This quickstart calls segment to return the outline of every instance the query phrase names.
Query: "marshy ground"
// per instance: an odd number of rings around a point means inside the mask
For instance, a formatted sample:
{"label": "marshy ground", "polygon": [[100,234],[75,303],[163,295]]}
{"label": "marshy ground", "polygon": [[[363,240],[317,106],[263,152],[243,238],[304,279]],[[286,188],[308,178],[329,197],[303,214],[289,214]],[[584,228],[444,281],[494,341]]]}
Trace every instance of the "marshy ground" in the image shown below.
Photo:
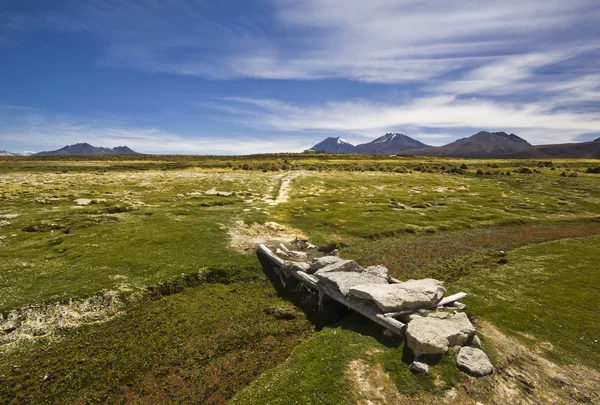
{"label": "marshy ground", "polygon": [[[503,161],[310,155],[273,155],[249,157],[135,157],[135,161],[106,158],[2,158],[0,167],[0,403],[220,403],[261,404],[426,403],[600,403],[600,303],[597,292],[600,275],[600,177],[586,169],[600,166],[600,161]],[[411,356],[400,341],[385,337],[379,328],[354,314],[332,324],[319,323],[277,293],[262,272],[253,250],[256,242],[305,236],[316,244],[337,243],[342,256],[355,259],[364,266],[383,263],[397,279],[431,276],[445,281],[450,292],[468,291],[469,314],[476,323],[497,370],[493,377],[477,380],[458,372],[450,355],[432,368],[429,376],[410,374],[406,365]]]}

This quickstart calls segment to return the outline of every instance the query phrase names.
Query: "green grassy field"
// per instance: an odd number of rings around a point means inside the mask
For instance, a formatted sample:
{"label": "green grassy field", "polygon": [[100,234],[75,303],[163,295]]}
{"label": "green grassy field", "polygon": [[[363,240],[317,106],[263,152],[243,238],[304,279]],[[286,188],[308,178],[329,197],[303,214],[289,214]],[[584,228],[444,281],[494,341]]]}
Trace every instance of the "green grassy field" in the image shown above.
{"label": "green grassy field", "polygon": [[[560,364],[578,363],[600,371],[598,352],[600,313],[593,286],[599,282],[598,252],[600,229],[600,176],[584,170],[600,165],[598,161],[492,161],[315,155],[267,155],[250,157],[136,157],[135,162],[114,158],[8,158],[0,159],[0,313],[5,318],[13,314],[43,310],[45,305],[81,300],[114,291],[123,303],[118,315],[78,327],[60,326],[50,333],[0,346],[0,403],[226,403],[283,403],[351,403],[356,400],[347,366],[357,359],[389,376],[390,385],[404,395],[441,395],[450,387],[466,383],[449,358],[433,367],[430,376],[416,376],[407,371],[408,355],[401,342],[384,338],[379,329],[354,316],[317,330],[301,310],[276,296],[253,253],[231,245],[232,232],[247,231],[249,240],[258,230],[252,227],[273,221],[308,236],[313,243],[338,243],[342,254],[365,265],[384,263],[397,278],[435,277],[446,281],[449,291],[467,290],[470,316],[490,322],[525,345],[552,344],[543,355]],[[276,201],[285,178],[291,176],[288,201]],[[291,320],[273,316],[272,308],[283,308]],[[0,339],[8,337],[12,330],[3,330]]]}

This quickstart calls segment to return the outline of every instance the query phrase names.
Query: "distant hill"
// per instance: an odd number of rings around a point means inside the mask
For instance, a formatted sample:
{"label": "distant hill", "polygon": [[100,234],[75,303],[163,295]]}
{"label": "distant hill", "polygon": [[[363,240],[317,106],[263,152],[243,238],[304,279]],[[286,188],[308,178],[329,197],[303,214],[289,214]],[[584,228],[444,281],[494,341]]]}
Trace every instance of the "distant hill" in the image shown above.
{"label": "distant hill", "polygon": [[34,154],[31,156],[42,156],[65,155],[102,155],[139,154],[136,152],[126,146],[119,146],[112,149],[101,147],[96,147],[86,143],[78,143],[73,145],[68,145],[60,149],[53,151],[46,151]]}
{"label": "distant hill", "polygon": [[311,151],[318,152],[335,153],[356,153],[356,147],[341,138],[330,137],[317,144],[308,150]]}
{"label": "distant hill", "polygon": [[463,138],[449,144],[438,147],[432,147],[421,149],[411,150],[411,154],[425,156],[435,156],[473,158],[480,158],[493,157],[517,152],[533,146],[526,141],[514,134],[507,134],[504,132],[493,132],[481,131],[467,138]]}
{"label": "distant hill", "polygon": [[0,156],[16,156],[15,154],[5,151],[0,151]]}
{"label": "distant hill", "polygon": [[501,158],[528,159],[573,158],[577,158],[600,159],[600,138],[591,142],[571,143],[533,146],[513,153],[497,156]]}
{"label": "distant hill", "polygon": [[364,154],[397,154],[409,150],[430,147],[428,145],[409,137],[401,133],[386,133],[385,135],[374,140],[368,143],[362,144],[356,146],[357,153]]}

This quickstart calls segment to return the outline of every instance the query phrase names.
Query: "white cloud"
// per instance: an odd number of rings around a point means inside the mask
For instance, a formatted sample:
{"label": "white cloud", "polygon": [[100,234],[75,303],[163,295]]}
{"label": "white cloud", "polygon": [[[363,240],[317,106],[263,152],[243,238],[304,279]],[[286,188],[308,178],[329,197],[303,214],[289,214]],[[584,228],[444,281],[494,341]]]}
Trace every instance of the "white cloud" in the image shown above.
{"label": "white cloud", "polygon": [[33,109],[0,105],[0,143],[2,149],[11,150],[10,145],[18,145],[18,149],[54,150],[69,144],[86,142],[95,146],[112,147],[125,145],[139,152],[163,154],[229,154],[233,155],[259,153],[273,153],[285,151],[301,152],[308,147],[305,138],[292,135],[279,137],[276,142],[231,134],[192,134],[185,136],[156,128],[138,127],[115,121],[93,119],[85,117],[80,118],[67,116],[57,117],[49,116]]}
{"label": "white cloud", "polygon": [[[301,79],[346,78],[359,81],[381,83],[395,83],[429,80],[454,72],[490,64],[489,71],[508,55],[529,59],[555,52],[579,41],[589,41],[587,28],[597,23],[600,11],[596,0],[507,0],[482,3],[474,0],[441,0],[427,1],[405,0],[273,0],[260,3],[267,8],[238,15],[233,8],[225,18],[211,2],[135,0],[117,3],[100,0],[73,2],[68,13],[52,13],[46,19],[69,29],[86,29],[104,38],[108,47],[103,63],[128,66],[152,72],[163,72],[223,79],[241,77],[265,79]],[[518,74],[519,62],[515,60],[513,74]]]}
{"label": "white cloud", "polygon": [[[343,133],[376,133],[381,134],[409,127],[415,128],[417,135],[424,132],[418,128],[462,129],[464,128],[514,131],[534,143],[557,143],[571,141],[583,133],[600,131],[600,120],[595,113],[558,112],[549,109],[544,104],[519,104],[505,103],[476,98],[466,99],[459,99],[449,96],[415,99],[401,104],[377,103],[365,100],[345,102],[333,102],[302,108],[275,100],[245,99],[227,100],[242,104],[238,110],[227,104],[227,112],[231,114],[231,119],[240,119],[248,125],[261,125],[277,131],[337,131]],[[455,137],[438,130],[435,135],[438,139],[446,134],[448,138]],[[426,135],[422,135],[423,140],[428,139]]]}

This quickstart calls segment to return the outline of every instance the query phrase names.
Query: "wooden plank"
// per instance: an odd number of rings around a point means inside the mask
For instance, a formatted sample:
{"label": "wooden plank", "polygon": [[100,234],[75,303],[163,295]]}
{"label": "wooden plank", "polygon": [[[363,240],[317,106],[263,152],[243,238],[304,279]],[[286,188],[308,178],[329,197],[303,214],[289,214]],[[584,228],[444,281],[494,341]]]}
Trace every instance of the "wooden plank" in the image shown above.
{"label": "wooden plank", "polygon": [[404,310],[402,311],[385,313],[384,316],[390,318],[397,317],[395,316],[409,315],[414,313],[418,310],[414,309],[410,309],[412,310]]}
{"label": "wooden plank", "polygon": [[283,267],[285,264],[284,260],[281,259],[274,254],[268,247],[263,244],[258,245],[258,249],[268,256],[269,259],[275,264],[280,267]]}
{"label": "wooden plank", "polygon": [[447,305],[454,302],[466,297],[469,295],[463,292],[459,292],[459,293],[443,298],[437,305],[438,307],[441,306]]}

